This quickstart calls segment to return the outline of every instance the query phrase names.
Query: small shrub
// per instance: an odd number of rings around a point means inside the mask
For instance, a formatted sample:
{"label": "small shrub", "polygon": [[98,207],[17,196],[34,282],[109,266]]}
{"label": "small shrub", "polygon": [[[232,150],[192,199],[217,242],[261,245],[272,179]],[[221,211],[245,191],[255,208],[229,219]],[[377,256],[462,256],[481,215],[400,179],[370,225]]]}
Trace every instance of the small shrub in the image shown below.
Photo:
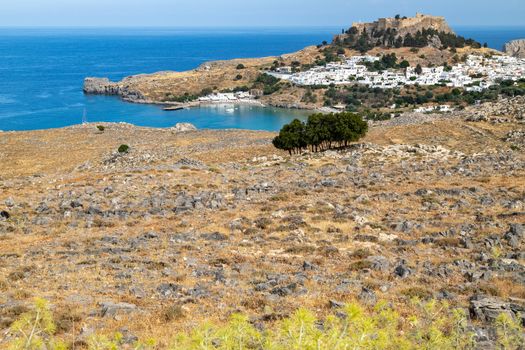
{"label": "small shrub", "polygon": [[25,274],[24,271],[19,270],[11,272],[8,276],[8,279],[12,281],[16,281],[21,280],[25,278]]}
{"label": "small shrub", "polygon": [[359,248],[350,254],[351,259],[352,258],[363,259],[368,257],[372,255],[371,251],[369,249],[365,248]]}
{"label": "small shrub", "polygon": [[238,64],[236,68],[237,70],[241,70],[246,68],[245,67],[244,64],[240,63],[242,64]]}
{"label": "small shrub", "polygon": [[275,195],[269,198],[270,201],[286,201],[288,197],[286,195],[282,194],[279,194]]}
{"label": "small shrub", "polygon": [[65,309],[59,312],[55,315],[56,325],[56,329],[58,333],[63,333],[68,332],[71,330],[82,321],[81,315],[73,311],[69,308],[65,308]]}
{"label": "small shrub", "polygon": [[103,132],[105,131],[105,127],[102,125],[97,125],[97,127],[98,131]]}
{"label": "small shrub", "polygon": [[501,313],[497,318],[495,324],[496,327],[497,343],[500,349],[522,349],[525,345],[525,333],[522,326],[518,320],[506,313]]}
{"label": "small shrub", "polygon": [[407,297],[412,298],[416,298],[424,300],[432,299],[433,295],[432,291],[426,288],[417,286],[414,286],[401,291],[401,294],[405,295]]}
{"label": "small shrub", "polygon": [[265,217],[261,217],[256,220],[255,221],[255,225],[257,228],[264,229],[268,228],[272,223],[272,220],[269,218]]}
{"label": "small shrub", "polygon": [[128,153],[129,149],[129,146],[125,144],[123,144],[119,146],[118,151],[120,153]]}
{"label": "small shrub", "polygon": [[161,315],[163,320],[166,322],[171,322],[177,320],[179,320],[185,317],[185,315],[184,311],[180,305],[172,305],[163,310]]}
{"label": "small shrub", "polygon": [[5,280],[1,278],[0,279],[0,291],[6,291],[8,289],[9,285],[9,283]]}
{"label": "small shrub", "polygon": [[442,247],[461,247],[461,241],[459,238],[453,237],[448,237],[446,238],[436,239],[435,242],[436,245]]}
{"label": "small shrub", "polygon": [[372,267],[372,265],[371,261],[363,259],[364,260],[359,260],[357,261],[352,263],[349,268],[352,271],[359,271],[364,269],[368,269]]}
{"label": "small shrub", "polygon": [[47,301],[43,299],[35,299],[35,305],[34,309],[21,315],[20,319],[12,324],[11,330],[16,338],[9,344],[9,350],[37,350],[44,349],[63,350],[67,349],[66,345],[52,337],[56,331],[56,327]]}

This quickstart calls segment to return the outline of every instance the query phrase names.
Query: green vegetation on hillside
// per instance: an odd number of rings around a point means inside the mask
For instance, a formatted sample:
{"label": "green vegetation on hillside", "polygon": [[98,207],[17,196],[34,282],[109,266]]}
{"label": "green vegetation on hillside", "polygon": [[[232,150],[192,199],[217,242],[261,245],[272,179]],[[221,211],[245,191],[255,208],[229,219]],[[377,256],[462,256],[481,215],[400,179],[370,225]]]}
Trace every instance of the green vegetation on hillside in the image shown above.
{"label": "green vegetation on hillside", "polygon": [[[239,314],[232,315],[229,322],[224,325],[205,323],[191,331],[174,334],[171,343],[162,347],[174,350],[310,350],[341,350],[345,349],[366,350],[370,349],[399,350],[425,349],[432,350],[467,350],[476,348],[475,334],[470,329],[466,312],[462,309],[451,308],[446,302],[421,302],[414,298],[411,305],[412,313],[402,315],[386,302],[380,302],[371,310],[366,309],[356,303],[351,303],[344,306],[336,313],[322,319],[317,318],[314,313],[306,309],[299,309],[295,313],[263,330],[252,323],[247,316]],[[56,337],[57,329],[49,304],[44,299],[37,299],[34,309],[24,314],[11,327],[12,337],[7,345],[8,350],[72,350],[72,346]],[[525,338],[521,324],[503,312],[496,320],[494,325],[499,349],[518,349],[525,345]],[[161,349],[153,339],[142,342],[138,341],[133,344],[126,344],[122,335],[118,333],[112,336],[94,334],[85,341],[88,350],[107,350],[130,349],[140,350]]]}
{"label": "green vegetation on hillside", "polygon": [[296,119],[289,124],[284,125],[279,134],[273,141],[273,144],[276,148],[288,151],[290,154],[300,152],[308,147],[314,152],[326,150],[335,147],[341,147],[346,146],[351,142],[355,142],[365,135],[368,130],[368,124],[359,115],[347,112],[335,114],[314,114],[309,117],[306,123],[300,121]]}
{"label": "green vegetation on hillside", "polygon": [[525,96],[525,78],[517,82],[509,81],[503,81],[498,84],[479,92],[473,91],[466,91],[465,89],[445,87],[445,83],[435,86],[426,86],[414,85],[400,86],[394,89],[388,89],[374,88],[357,84],[344,86],[314,87],[309,88],[325,89],[324,93],[326,106],[333,106],[339,104],[345,104],[348,111],[364,113],[373,109],[377,110],[387,108],[394,104],[399,108],[417,106],[429,103],[446,104],[450,104],[460,108],[477,103],[495,101],[501,96],[506,97]]}
{"label": "green vegetation on hillside", "polygon": [[259,75],[255,81],[254,88],[259,88],[263,90],[264,95],[268,95],[272,94],[276,92],[281,88],[280,84],[281,80],[275,77],[265,73]]}
{"label": "green vegetation on hillside", "polygon": [[400,36],[393,27],[385,30],[379,30],[368,33],[365,31],[359,33],[356,27],[352,27],[344,33],[347,35],[342,39],[338,36],[334,42],[335,47],[354,49],[364,53],[375,47],[384,47],[395,48],[406,47],[421,48],[440,43],[440,49],[454,49],[469,46],[473,48],[481,48],[482,44],[472,39],[467,39],[461,36],[451,33],[441,32],[431,28],[420,30],[413,35],[409,33],[404,36]]}

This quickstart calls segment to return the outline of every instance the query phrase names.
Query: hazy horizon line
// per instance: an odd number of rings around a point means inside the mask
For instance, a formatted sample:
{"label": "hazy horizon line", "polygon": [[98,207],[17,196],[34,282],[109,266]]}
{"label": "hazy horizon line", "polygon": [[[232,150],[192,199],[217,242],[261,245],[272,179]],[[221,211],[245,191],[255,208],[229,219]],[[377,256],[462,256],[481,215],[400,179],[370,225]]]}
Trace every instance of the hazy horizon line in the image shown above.
{"label": "hazy horizon line", "polygon": [[[308,28],[316,29],[329,28],[347,28],[351,27],[351,24],[331,24],[329,25],[248,25],[212,25],[200,26],[196,25],[178,26],[162,26],[140,25],[58,25],[0,25],[0,29],[58,29],[62,28],[67,29],[133,29],[213,29],[219,28],[232,29],[241,28],[239,29],[254,28],[254,29],[261,28],[299,28],[303,29]],[[459,24],[449,23],[450,26],[455,27],[461,27],[512,28],[525,28],[525,24]]]}

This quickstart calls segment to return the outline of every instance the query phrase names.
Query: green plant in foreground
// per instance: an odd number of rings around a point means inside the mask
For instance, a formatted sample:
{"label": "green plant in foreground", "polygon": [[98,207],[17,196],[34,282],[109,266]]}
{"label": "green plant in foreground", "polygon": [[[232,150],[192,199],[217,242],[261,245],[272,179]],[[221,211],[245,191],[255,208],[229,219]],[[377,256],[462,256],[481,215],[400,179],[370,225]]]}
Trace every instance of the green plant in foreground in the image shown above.
{"label": "green plant in foreground", "polygon": [[119,146],[118,151],[120,153],[127,153],[129,150],[129,146],[125,144],[121,144],[123,145]]}
{"label": "green plant in foreground", "polygon": [[105,128],[103,125],[97,125],[97,127],[98,131],[103,132],[104,132]]}
{"label": "green plant in foreground", "polygon": [[56,326],[47,301],[38,297],[35,301],[34,309],[26,313],[22,314],[18,320],[12,324],[11,329],[16,339],[9,344],[8,350],[39,350],[43,349],[52,350],[63,350],[68,349],[66,345],[60,341],[52,338],[56,330]]}
{"label": "green plant in foreground", "polygon": [[521,349],[525,348],[525,337],[523,328],[519,322],[519,321],[515,319],[506,313],[501,313],[497,318],[495,322],[497,338],[497,343],[500,349]]}
{"label": "green plant in foreground", "polygon": [[[219,325],[208,322],[189,332],[175,333],[168,349],[173,350],[360,350],[467,350],[476,348],[474,334],[470,331],[466,312],[462,309],[451,308],[446,302],[431,301],[425,302],[413,299],[411,316],[401,316],[392,306],[385,302],[379,302],[373,310],[369,310],[356,303],[349,303],[336,314],[319,320],[313,312],[303,308],[298,310],[289,317],[274,324],[266,330],[262,331],[255,327],[246,315],[234,314],[226,325]],[[71,348],[54,338],[56,328],[47,302],[42,299],[36,299],[34,309],[24,315],[10,327],[14,338],[8,345],[9,350],[63,350]],[[522,349],[525,344],[525,336],[519,320],[506,313],[502,313],[494,324],[498,349],[511,350]],[[154,340],[124,345],[123,334],[117,333],[112,336],[98,334],[89,338],[87,342],[88,350],[114,350],[127,349],[136,350],[165,349],[166,345],[159,348]]]}

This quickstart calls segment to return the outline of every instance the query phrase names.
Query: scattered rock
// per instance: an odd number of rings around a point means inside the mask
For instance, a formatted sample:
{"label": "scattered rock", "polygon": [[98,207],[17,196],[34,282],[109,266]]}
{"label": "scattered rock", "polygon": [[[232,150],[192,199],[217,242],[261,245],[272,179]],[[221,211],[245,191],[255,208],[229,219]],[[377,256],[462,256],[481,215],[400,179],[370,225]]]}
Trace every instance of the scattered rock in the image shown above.
{"label": "scattered rock", "polygon": [[403,264],[401,264],[396,267],[394,271],[395,275],[401,278],[407,278],[411,273],[412,275],[412,270]]}
{"label": "scattered rock", "polygon": [[525,300],[521,299],[513,299],[507,302],[501,299],[494,297],[482,295],[475,295],[470,300],[470,313],[472,317],[478,320],[493,323],[499,315],[503,313],[507,314],[515,319],[519,314],[524,327],[525,325]]}
{"label": "scattered rock", "polygon": [[173,127],[168,130],[175,132],[181,132],[196,131],[197,129],[193,124],[189,123],[178,123]]}
{"label": "scattered rock", "polygon": [[115,317],[119,316],[123,314],[129,314],[138,311],[138,307],[134,304],[121,302],[122,303],[116,303],[111,301],[99,302],[100,309],[99,313],[101,317]]}

